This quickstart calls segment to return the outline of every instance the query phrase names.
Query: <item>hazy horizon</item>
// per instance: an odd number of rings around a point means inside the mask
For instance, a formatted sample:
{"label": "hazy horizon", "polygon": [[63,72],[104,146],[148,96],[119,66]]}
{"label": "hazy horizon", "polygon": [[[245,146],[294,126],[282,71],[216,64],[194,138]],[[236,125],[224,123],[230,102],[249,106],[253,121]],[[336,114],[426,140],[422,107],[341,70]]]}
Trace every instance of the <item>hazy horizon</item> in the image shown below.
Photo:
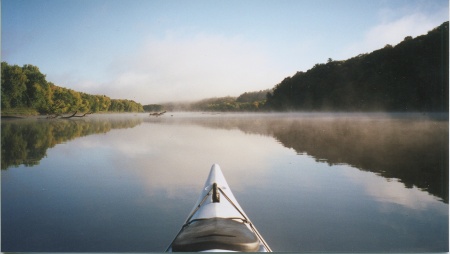
{"label": "hazy horizon", "polygon": [[268,89],[272,88],[286,77],[294,75],[298,71],[306,71],[318,63],[325,63],[328,59],[343,60],[381,48],[387,44],[396,45],[407,36],[415,37],[424,34],[448,20],[448,1],[441,0],[425,1],[344,0],[250,1],[211,2],[207,1],[167,1],[81,0],[63,1],[53,0],[19,1],[3,0],[2,5],[2,60],[12,65],[31,64],[37,66],[49,82],[78,91],[93,94],[103,94],[112,98],[134,100],[144,105],[173,102],[192,102],[208,98],[229,96],[236,97],[243,93]]}

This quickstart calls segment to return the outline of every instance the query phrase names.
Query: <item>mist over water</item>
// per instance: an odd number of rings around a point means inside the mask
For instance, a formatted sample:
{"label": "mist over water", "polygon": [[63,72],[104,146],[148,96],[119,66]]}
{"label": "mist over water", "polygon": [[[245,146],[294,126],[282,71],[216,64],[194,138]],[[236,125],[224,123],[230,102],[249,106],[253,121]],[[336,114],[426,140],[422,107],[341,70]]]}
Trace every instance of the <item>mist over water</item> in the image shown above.
{"label": "mist over water", "polygon": [[146,114],[108,115],[92,115],[87,118],[72,120],[2,120],[2,156],[2,251],[123,252],[163,251],[174,237],[197,199],[212,164],[219,163],[237,199],[272,249],[276,251],[317,252],[448,251],[448,115],[396,114],[320,114],[298,113],[270,114],[211,114],[170,112],[162,117],[150,117]]}

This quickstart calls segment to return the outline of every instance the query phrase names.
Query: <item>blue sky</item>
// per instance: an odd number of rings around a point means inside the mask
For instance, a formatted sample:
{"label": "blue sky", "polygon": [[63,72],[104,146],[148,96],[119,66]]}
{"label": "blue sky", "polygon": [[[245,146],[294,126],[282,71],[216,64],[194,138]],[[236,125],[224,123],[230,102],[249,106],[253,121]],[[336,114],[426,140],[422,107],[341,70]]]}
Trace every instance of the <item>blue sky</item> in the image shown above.
{"label": "blue sky", "polygon": [[47,80],[57,85],[92,94],[104,94],[113,98],[132,99],[143,104],[195,100],[209,97],[236,96],[244,92],[271,88],[285,78],[299,71],[306,71],[318,63],[325,63],[327,59],[344,60],[362,53],[368,53],[389,44],[395,45],[409,35],[414,37],[423,34],[448,20],[449,12],[448,0],[248,0],[228,1],[196,0],[30,0],[2,0],[2,61],[21,66],[25,64],[37,65],[46,76]]}

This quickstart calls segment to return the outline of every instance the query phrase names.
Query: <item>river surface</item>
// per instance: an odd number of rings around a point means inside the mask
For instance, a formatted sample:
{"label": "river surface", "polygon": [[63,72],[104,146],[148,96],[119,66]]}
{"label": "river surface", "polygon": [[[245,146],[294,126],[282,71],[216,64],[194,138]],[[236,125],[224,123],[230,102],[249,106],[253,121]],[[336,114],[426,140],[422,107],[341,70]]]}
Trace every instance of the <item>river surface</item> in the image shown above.
{"label": "river surface", "polygon": [[448,171],[448,115],[408,114],[316,114],[296,113],[274,114],[212,114],[172,112],[160,117],[152,117],[147,114],[93,115],[84,118],[51,120],[44,119],[2,120],[1,127],[2,154],[1,159],[1,251],[23,252],[163,252],[176,235],[198,197],[213,163],[219,164],[237,200],[274,251],[315,252],[448,252],[449,240]]}

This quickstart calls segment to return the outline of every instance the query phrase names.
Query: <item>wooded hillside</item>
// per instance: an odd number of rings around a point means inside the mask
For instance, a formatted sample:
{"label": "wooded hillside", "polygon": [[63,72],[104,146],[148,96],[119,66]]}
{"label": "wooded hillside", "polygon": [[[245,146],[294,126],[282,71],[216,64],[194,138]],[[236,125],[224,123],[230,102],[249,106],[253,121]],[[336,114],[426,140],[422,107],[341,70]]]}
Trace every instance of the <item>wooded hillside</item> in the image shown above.
{"label": "wooded hillside", "polygon": [[143,112],[142,105],[131,100],[112,99],[104,95],[92,95],[57,86],[50,82],[46,81],[45,75],[41,73],[38,67],[31,65],[25,65],[22,67],[15,65],[10,65],[5,62],[1,62],[1,102],[2,112],[9,111],[16,109],[30,109],[42,114],[57,114],[77,111],[82,112]]}
{"label": "wooded hillside", "polygon": [[396,46],[387,45],[382,49],[374,51],[369,54],[362,54],[344,61],[334,61],[330,58],[326,64],[317,64],[311,69],[306,72],[297,72],[294,76],[285,78],[282,82],[275,86],[274,91],[267,95],[266,109],[277,110],[332,111],[398,111],[402,112],[411,111],[431,111],[448,112],[449,106],[449,34],[448,21],[424,35],[413,38],[409,36]]}

